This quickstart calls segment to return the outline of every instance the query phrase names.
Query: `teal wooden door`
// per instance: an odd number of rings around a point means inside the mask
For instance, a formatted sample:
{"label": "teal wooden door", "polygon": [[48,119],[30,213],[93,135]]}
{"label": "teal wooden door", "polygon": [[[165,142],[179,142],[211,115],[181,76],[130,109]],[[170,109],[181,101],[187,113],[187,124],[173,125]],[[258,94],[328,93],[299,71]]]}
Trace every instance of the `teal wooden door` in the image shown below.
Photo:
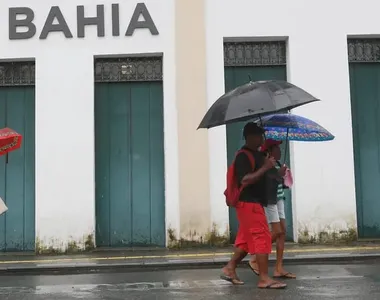
{"label": "teal wooden door", "polygon": [[0,251],[35,251],[35,93],[33,87],[2,87],[0,90],[0,128],[9,127],[23,135],[22,147],[8,154],[8,163],[5,156],[0,156],[0,196],[6,203],[9,210],[4,214],[0,216]]}
{"label": "teal wooden door", "polygon": [[380,63],[351,63],[350,68],[351,98],[353,131],[356,193],[358,232],[359,238],[380,238],[380,175]]}
{"label": "teal wooden door", "polygon": [[96,83],[95,100],[95,124],[96,194],[96,242],[98,247],[153,246],[165,246],[165,209],[164,184],[163,96],[162,82],[126,82],[124,83]]}
{"label": "teal wooden door", "polygon": [[[286,66],[263,66],[261,67],[256,66],[252,67],[225,67],[225,90],[229,91],[240,85],[247,83],[251,79],[252,81],[267,80],[286,80]],[[232,163],[236,151],[245,143],[242,134],[242,130],[245,124],[244,122],[232,124],[226,126],[227,142],[227,154],[228,166]],[[292,210],[291,195],[289,189],[286,192],[286,207],[285,207],[287,219],[287,239],[293,242],[293,231]],[[230,233],[231,241],[234,241],[238,227],[238,223],[237,221],[235,209],[229,209],[230,225]],[[289,166],[290,165],[289,158],[289,151],[287,151],[288,154],[286,160]],[[284,144],[282,147],[282,152],[284,155]]]}

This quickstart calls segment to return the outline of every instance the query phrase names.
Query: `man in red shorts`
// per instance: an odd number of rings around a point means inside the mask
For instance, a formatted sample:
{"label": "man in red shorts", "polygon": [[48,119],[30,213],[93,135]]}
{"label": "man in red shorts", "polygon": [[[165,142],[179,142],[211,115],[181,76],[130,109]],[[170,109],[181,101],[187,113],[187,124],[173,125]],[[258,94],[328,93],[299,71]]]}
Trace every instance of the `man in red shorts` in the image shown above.
{"label": "man in red shorts", "polygon": [[239,228],[235,243],[235,252],[228,264],[223,269],[222,279],[232,282],[234,284],[245,284],[237,278],[236,270],[237,264],[249,253],[256,256],[256,261],[260,270],[258,288],[283,289],[287,285],[272,279],[268,276],[268,259],[272,249],[272,239],[265,213],[264,208],[267,204],[267,193],[273,180],[269,178],[268,174],[275,166],[277,161],[272,157],[267,157],[258,149],[264,143],[264,130],[254,123],[250,122],[244,127],[243,134],[246,142],[242,149],[250,151],[254,159],[254,167],[246,153],[240,152],[236,157],[234,162],[236,175],[240,187],[243,183],[246,187],[241,192],[236,210],[239,223]]}

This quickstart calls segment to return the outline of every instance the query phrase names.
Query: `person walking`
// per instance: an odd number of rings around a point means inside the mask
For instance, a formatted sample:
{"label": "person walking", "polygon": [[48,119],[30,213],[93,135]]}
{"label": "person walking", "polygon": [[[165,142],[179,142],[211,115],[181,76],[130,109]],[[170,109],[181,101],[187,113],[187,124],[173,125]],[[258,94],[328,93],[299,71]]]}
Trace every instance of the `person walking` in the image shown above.
{"label": "person walking", "polygon": [[239,223],[239,227],[235,243],[235,250],[231,259],[228,263],[222,270],[221,278],[237,285],[244,284],[238,277],[236,273],[236,269],[237,265],[248,253],[255,254],[258,268],[260,270],[258,288],[279,289],[286,288],[286,284],[272,279],[268,274],[268,261],[272,248],[272,238],[264,209],[267,204],[267,194],[268,182],[272,182],[268,178],[268,174],[271,169],[275,168],[276,160],[272,157],[266,157],[262,152],[258,151],[264,140],[264,130],[255,123],[251,122],[246,124],[243,131],[243,135],[245,139],[245,144],[236,156],[233,165],[239,188],[242,187],[236,207],[237,216]]}
{"label": "person walking", "polygon": [[[283,178],[288,167],[285,165],[281,165],[280,161],[281,157],[281,141],[277,141],[272,139],[267,139],[261,147],[260,151],[271,156],[276,160],[276,167],[281,177],[276,179],[279,183],[275,195],[273,192],[268,198],[268,204],[265,208],[266,217],[271,228],[272,241],[276,243],[276,263],[273,278],[280,279],[295,279],[296,275],[285,270],[283,266],[283,258],[285,246],[286,231],[285,208],[285,198]],[[259,275],[259,267],[253,255],[248,265],[256,275]]]}

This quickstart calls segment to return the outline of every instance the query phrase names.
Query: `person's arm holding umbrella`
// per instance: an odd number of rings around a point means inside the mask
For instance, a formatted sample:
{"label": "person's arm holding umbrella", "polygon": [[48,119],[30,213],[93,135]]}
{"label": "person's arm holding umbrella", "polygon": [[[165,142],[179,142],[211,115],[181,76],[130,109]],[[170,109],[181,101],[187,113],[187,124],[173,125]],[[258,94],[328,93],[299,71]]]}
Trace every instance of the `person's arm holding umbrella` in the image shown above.
{"label": "person's arm holding umbrella", "polygon": [[[273,172],[269,172],[269,176],[276,179],[279,183],[283,183],[283,179],[285,175],[288,168],[287,164],[280,165],[278,161],[272,156],[271,155],[269,150],[274,146],[282,144],[282,142],[271,139],[267,139],[260,149],[262,152],[266,153],[267,157],[271,157],[275,163],[273,168]],[[279,169],[275,168],[276,163],[277,165],[278,163],[279,167]]]}
{"label": "person's arm holding umbrella", "polygon": [[282,164],[284,165],[281,165],[279,169],[277,170],[278,174],[277,180],[279,183],[284,185],[285,187],[284,182],[284,180],[287,172],[291,170],[289,168],[286,164]]}
{"label": "person's arm holding umbrella", "polygon": [[255,184],[266,172],[274,167],[276,163],[275,159],[272,157],[268,157],[266,158],[262,167],[255,171],[253,171],[254,169],[254,165],[252,170],[249,160],[247,157],[243,152],[242,154],[238,155],[235,163],[238,167],[237,168],[240,172],[237,173],[238,180],[239,180],[242,185]]}
{"label": "person's arm holding umbrella", "polygon": [[283,183],[284,179],[284,177],[288,168],[285,164],[278,169],[273,168],[273,171],[270,172],[269,175],[270,176],[278,181],[278,183]]}

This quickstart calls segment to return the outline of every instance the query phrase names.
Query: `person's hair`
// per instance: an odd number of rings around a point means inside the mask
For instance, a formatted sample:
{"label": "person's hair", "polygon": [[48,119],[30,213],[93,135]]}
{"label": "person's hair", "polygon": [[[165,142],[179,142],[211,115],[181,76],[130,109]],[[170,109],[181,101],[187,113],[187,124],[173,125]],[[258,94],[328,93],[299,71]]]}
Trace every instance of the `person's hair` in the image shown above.
{"label": "person's hair", "polygon": [[264,129],[261,127],[257,125],[259,124],[252,122],[248,122],[244,127],[243,132],[243,136],[245,140],[246,140],[249,135],[261,135],[264,133]]}

